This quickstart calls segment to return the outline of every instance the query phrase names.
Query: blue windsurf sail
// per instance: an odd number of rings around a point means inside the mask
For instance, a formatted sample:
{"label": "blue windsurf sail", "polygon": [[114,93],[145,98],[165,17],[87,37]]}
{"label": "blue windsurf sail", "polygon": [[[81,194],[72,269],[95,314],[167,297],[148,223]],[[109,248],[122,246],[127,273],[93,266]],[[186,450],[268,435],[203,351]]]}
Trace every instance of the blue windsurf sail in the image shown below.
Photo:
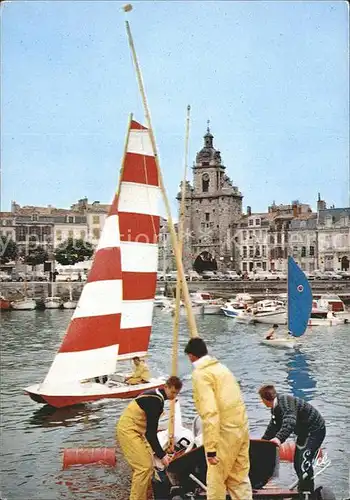
{"label": "blue windsurf sail", "polygon": [[292,257],[288,257],[288,329],[291,334],[296,337],[303,335],[307,327],[311,312],[312,306],[312,291],[307,278],[303,272],[296,263]]}

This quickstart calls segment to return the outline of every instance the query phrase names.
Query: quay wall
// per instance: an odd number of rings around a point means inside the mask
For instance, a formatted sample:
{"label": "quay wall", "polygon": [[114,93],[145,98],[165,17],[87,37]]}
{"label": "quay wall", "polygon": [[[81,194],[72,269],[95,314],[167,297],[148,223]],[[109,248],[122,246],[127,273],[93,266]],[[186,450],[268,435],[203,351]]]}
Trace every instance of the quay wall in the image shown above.
{"label": "quay wall", "polygon": [[[202,280],[198,281],[187,282],[190,292],[203,291],[211,292],[217,297],[229,298],[234,296],[238,293],[249,293],[257,300],[268,297],[272,297],[287,292],[287,281],[218,281]],[[42,301],[47,297],[51,295],[51,287],[53,287],[52,295],[59,296],[64,299],[68,299],[71,288],[74,301],[78,299],[84,286],[84,282],[56,282],[52,284],[48,282],[27,282],[27,295],[35,298],[38,302]],[[350,280],[328,281],[315,280],[310,283],[315,297],[325,293],[333,293],[338,295],[346,302],[350,302]],[[19,282],[2,282],[0,285],[0,293],[7,298],[15,299],[24,288],[23,283]],[[166,282],[159,281],[157,284],[157,293],[163,293],[164,290],[168,296],[174,295],[176,283],[174,281]]]}

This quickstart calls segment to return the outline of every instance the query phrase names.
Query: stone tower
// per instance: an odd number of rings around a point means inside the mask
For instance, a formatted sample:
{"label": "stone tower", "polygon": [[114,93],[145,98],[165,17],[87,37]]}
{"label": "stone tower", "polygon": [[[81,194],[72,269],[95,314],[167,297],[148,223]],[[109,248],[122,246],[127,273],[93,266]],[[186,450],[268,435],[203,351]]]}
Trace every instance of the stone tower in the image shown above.
{"label": "stone tower", "polygon": [[[225,173],[226,168],[222,163],[220,152],[213,147],[213,136],[210,131],[208,122],[207,132],[204,136],[204,147],[197,153],[195,162],[193,166],[193,186],[187,181],[185,188],[184,238],[183,257],[185,269],[189,270],[194,268],[198,270],[216,270],[235,269],[235,256],[233,235],[235,224],[242,214],[242,200],[243,196]],[[176,196],[180,202],[181,192]]]}

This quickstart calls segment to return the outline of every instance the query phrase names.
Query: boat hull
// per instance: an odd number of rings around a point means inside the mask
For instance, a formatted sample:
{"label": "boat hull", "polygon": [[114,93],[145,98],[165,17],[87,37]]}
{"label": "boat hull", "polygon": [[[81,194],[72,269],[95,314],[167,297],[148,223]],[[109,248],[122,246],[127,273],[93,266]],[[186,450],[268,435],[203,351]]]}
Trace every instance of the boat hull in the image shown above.
{"label": "boat hull", "polygon": [[77,302],[75,301],[68,301],[63,303],[63,308],[66,309],[75,309],[77,306]]}
{"label": "boat hull", "polygon": [[104,399],[126,399],[135,397],[146,390],[164,387],[165,381],[162,377],[157,379],[152,379],[149,383],[134,385],[135,386],[125,384],[113,385],[102,384],[93,382],[75,385],[74,391],[70,392],[66,385],[61,391],[57,387],[55,393],[46,392],[40,389],[41,384],[36,384],[24,389],[25,393],[34,401],[41,404],[47,404],[53,407],[58,408],[66,407],[88,402]]}
{"label": "boat hull", "polygon": [[221,305],[219,304],[204,304],[204,308],[203,313],[205,315],[215,315],[222,314]]}
{"label": "boat hull", "polygon": [[11,302],[8,300],[4,299],[0,299],[0,310],[4,311],[5,310],[10,310],[11,308]]}
{"label": "boat hull", "polygon": [[269,340],[265,339],[261,341],[261,343],[270,347],[286,349],[292,349],[296,348],[298,344],[294,339],[283,338],[277,339],[271,339]]}
{"label": "boat hull", "polygon": [[308,326],[335,326],[342,325],[349,322],[346,319],[338,317],[327,319],[329,318],[310,318],[308,322]]}
{"label": "boat hull", "polygon": [[61,302],[51,301],[45,301],[45,308],[50,309],[57,309],[61,307]]}
{"label": "boat hull", "polygon": [[287,316],[285,311],[279,312],[274,311],[272,312],[267,312],[254,314],[253,318],[256,322],[266,324],[271,324],[286,325],[287,323]]}
{"label": "boat hull", "polygon": [[35,300],[23,300],[25,301],[12,302],[11,305],[14,310],[33,310],[36,308],[36,304]]}

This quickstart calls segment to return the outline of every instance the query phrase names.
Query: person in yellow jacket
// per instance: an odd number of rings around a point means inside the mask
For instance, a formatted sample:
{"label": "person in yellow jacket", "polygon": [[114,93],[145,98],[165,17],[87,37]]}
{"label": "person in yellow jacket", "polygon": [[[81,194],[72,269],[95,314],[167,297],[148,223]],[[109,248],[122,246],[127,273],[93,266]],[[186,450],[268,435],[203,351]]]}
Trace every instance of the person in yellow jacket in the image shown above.
{"label": "person in yellow jacket", "polygon": [[151,377],[149,369],[145,361],[140,359],[139,357],[134,357],[133,360],[135,367],[134,371],[131,376],[125,378],[125,382],[130,385],[137,385],[137,384],[149,382],[149,381]]}
{"label": "person in yellow jacket", "polygon": [[203,423],[203,442],[206,454],[208,468],[207,473],[207,500],[225,500],[227,491],[231,498],[237,500],[252,500],[252,490],[249,478],[249,432],[248,421],[245,406],[238,383],[228,368],[209,355],[204,340],[197,337],[191,339],[186,346],[185,351],[194,367],[192,378],[194,403]]}
{"label": "person in yellow jacket", "polygon": [[175,399],[179,393],[182,387],[182,382],[177,376],[172,376],[166,381],[165,388],[145,391],[129,404],[123,412],[118,422],[116,431],[118,440],[123,453],[133,472],[130,496],[130,500],[146,500],[154,468],[153,463],[153,452],[159,459],[166,468],[169,464],[170,458],[162,448],[158,439],[157,434],[159,419],[164,409],[164,402],[166,399],[171,400]]}

